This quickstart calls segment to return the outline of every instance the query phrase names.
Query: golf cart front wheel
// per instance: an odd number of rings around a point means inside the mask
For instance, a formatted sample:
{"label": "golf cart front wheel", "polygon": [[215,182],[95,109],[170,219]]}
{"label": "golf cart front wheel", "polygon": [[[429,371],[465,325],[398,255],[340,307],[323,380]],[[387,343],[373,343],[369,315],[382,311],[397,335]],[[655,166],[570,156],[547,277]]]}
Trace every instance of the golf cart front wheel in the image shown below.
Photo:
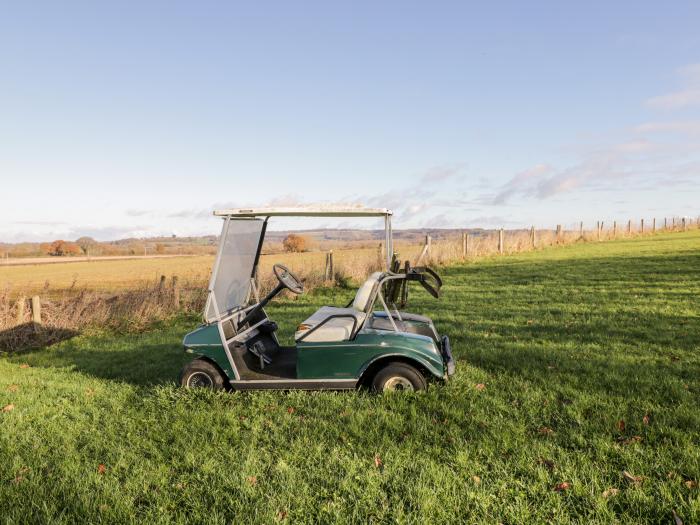
{"label": "golf cart front wheel", "polygon": [[190,389],[195,388],[204,388],[212,390],[223,390],[225,387],[225,379],[219,370],[211,363],[202,359],[196,359],[184,366],[180,374],[180,383],[182,387]]}
{"label": "golf cart front wheel", "polygon": [[372,390],[376,392],[411,391],[422,391],[427,389],[427,384],[425,379],[419,370],[407,364],[406,363],[392,363],[381,369],[375,376],[372,382]]}

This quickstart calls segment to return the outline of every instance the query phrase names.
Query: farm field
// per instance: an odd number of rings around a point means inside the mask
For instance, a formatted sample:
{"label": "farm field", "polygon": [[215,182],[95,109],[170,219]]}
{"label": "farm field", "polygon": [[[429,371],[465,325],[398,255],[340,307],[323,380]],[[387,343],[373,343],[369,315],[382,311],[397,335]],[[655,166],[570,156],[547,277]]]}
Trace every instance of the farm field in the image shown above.
{"label": "farm field", "polygon": [[[431,316],[440,332],[449,334],[458,364],[456,377],[446,385],[434,385],[424,394],[375,396],[364,393],[216,393],[183,391],[173,384],[185,359],[180,342],[198,319],[183,316],[140,333],[118,334],[93,330],[48,348],[0,358],[0,515],[6,523],[66,522],[355,523],[673,523],[674,513],[687,524],[700,520],[700,230],[610,242],[578,244],[442,268],[444,298],[438,301],[412,288],[409,310]],[[279,301],[267,309],[288,343],[296,325],[322,304],[346,304],[354,290],[321,288],[296,300]]]}
{"label": "farm field", "polygon": [[[40,291],[46,288],[53,291],[74,287],[107,292],[114,292],[126,289],[139,287],[157,281],[161,275],[171,276],[176,275],[185,280],[204,283],[208,281],[214,259],[212,255],[202,256],[181,256],[110,259],[75,262],[71,261],[11,266],[3,266],[0,262],[0,287],[27,294]],[[323,272],[326,252],[316,251],[314,252],[269,254],[261,257],[260,271],[262,276],[270,274],[273,263],[279,262],[306,272],[311,271]],[[334,249],[336,267],[356,267],[359,260],[362,271],[365,264],[377,260],[377,250],[372,248]],[[415,257],[420,250],[420,246],[402,245],[396,246],[404,257]]]}

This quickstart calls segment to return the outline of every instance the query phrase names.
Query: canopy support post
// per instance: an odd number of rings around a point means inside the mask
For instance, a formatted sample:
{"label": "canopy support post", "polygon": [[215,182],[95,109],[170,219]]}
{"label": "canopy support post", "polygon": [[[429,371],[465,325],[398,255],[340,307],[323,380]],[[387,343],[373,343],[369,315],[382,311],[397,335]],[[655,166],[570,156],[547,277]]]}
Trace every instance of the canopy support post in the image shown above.
{"label": "canopy support post", "polygon": [[393,240],[391,220],[391,217],[388,213],[385,217],[385,241],[386,253],[385,251],[386,259],[386,270],[391,272],[391,265],[393,254]]}

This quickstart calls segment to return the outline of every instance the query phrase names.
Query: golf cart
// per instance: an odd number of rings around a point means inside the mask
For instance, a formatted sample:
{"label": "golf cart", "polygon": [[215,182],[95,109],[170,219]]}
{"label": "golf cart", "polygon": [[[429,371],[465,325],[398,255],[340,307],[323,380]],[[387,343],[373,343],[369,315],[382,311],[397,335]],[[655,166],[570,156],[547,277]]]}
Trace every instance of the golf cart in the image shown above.
{"label": "golf cart", "polygon": [[[257,389],[323,389],[342,390],[367,386],[376,391],[395,390],[425,390],[430,379],[445,380],[455,372],[448,336],[439,337],[430,318],[398,310],[397,303],[405,306],[409,282],[417,282],[434,297],[439,297],[442,282],[437,274],[427,267],[410,268],[408,261],[402,269],[392,255],[391,211],[384,209],[350,208],[262,208],[215,211],[214,215],[223,217],[223,226],[204,313],[204,324],[185,336],[183,343],[185,352],[197,357],[181,369],[180,380],[182,386],[240,390]],[[265,306],[284,289],[299,295],[304,291],[304,283],[282,264],[274,264],[273,271],[279,284],[264,297],[260,299],[255,277],[268,223],[271,217],[383,217],[386,237],[386,271],[373,273],[359,288],[352,302],[343,307],[323,306],[299,325],[295,334],[295,347],[281,346],[276,335],[277,324],[266,316]]]}

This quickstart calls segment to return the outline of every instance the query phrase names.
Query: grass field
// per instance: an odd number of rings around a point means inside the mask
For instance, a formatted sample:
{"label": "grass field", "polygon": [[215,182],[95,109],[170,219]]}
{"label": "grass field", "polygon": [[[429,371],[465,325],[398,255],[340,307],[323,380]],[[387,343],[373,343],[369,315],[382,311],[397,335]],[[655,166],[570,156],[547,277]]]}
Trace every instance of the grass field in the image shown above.
{"label": "grass field", "polygon": [[[700,522],[700,232],[694,231],[600,244],[583,244],[444,268],[444,298],[437,302],[415,290],[410,309],[433,317],[439,331],[450,335],[458,362],[456,379],[423,394],[378,396],[350,393],[251,393],[219,394],[181,391],[173,383],[184,360],[179,341],[197,320],[181,318],[141,334],[86,333],[47,349],[0,359],[0,439],[0,516],[4,522],[287,523],[457,523],[673,523],[674,512],[687,524]],[[321,289],[315,293],[268,309],[289,341],[294,326],[321,304],[345,304],[351,290]]]}

